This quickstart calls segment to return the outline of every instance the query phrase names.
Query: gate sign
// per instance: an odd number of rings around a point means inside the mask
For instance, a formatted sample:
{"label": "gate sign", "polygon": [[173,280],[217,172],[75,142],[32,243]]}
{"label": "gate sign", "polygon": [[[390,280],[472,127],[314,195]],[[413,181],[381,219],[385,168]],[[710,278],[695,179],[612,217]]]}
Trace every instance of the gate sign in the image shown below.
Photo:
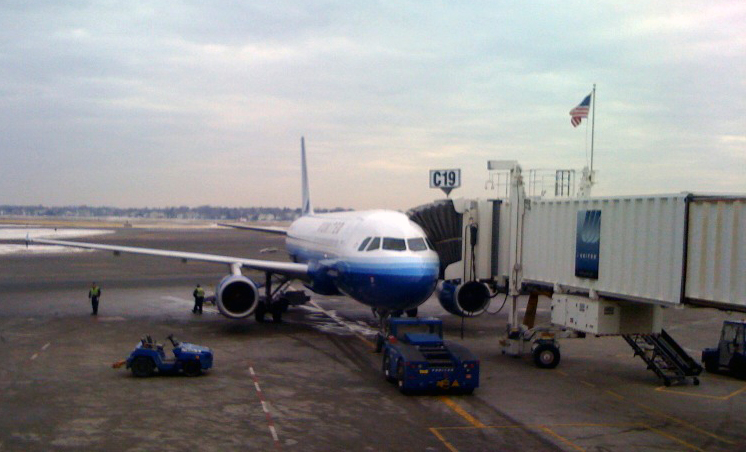
{"label": "gate sign", "polygon": [[460,187],[460,169],[445,169],[443,170],[430,170],[430,188],[438,188],[444,191],[448,196],[454,188]]}

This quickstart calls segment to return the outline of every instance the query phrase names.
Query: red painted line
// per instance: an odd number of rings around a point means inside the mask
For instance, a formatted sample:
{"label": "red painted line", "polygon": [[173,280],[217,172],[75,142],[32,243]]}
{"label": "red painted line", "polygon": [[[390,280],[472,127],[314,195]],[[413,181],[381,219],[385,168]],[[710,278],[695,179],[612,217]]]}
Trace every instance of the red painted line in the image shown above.
{"label": "red painted line", "polygon": [[279,439],[271,414],[268,408],[267,409],[267,404],[264,398],[263,392],[260,387],[258,378],[250,362],[249,365],[249,371],[252,377],[256,391],[266,418],[268,428],[273,439],[276,449],[281,449],[281,445]]}

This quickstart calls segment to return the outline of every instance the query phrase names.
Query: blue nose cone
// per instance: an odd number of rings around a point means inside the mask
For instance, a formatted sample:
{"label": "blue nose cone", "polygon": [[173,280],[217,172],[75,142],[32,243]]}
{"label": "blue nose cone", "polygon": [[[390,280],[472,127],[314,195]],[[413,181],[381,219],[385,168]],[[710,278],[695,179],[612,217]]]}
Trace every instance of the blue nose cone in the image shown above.
{"label": "blue nose cone", "polygon": [[418,259],[407,260],[399,259],[393,262],[381,263],[362,262],[356,263],[346,262],[337,267],[336,284],[340,290],[360,302],[372,307],[394,311],[411,309],[418,306],[428,299],[436,287],[439,269],[438,261]]}

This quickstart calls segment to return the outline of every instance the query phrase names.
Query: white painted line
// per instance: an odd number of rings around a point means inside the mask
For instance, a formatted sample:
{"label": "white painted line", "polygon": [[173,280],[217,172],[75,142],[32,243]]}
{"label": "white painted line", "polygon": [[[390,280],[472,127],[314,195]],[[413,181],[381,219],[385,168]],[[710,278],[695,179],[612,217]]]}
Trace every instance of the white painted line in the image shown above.
{"label": "white painted line", "polygon": [[38,354],[36,353],[32,355],[30,359],[33,360],[35,360],[38,356]]}
{"label": "white painted line", "polygon": [[47,349],[51,344],[49,341],[48,343],[47,343],[43,346],[42,346],[41,350],[43,351]]}
{"label": "white painted line", "polygon": [[[184,298],[173,296],[162,296],[161,299],[191,306],[193,306],[195,301]],[[219,313],[218,309],[214,307],[205,307],[203,304],[203,311],[211,313]]]}
{"label": "white painted line", "polygon": [[273,438],[275,442],[279,441],[279,439],[276,431],[274,426],[270,425],[269,428],[271,432]]}
{"label": "white painted line", "polygon": [[365,334],[373,336],[377,334],[377,331],[370,328],[371,327],[360,328],[360,325],[348,323],[343,319],[338,316],[335,312],[326,310],[319,305],[314,301],[314,300],[310,300],[309,303],[313,306],[319,311],[335,322],[339,325],[345,328],[355,335],[367,342],[363,334]]}
{"label": "white painted line", "polygon": [[264,400],[263,394],[259,386],[258,379],[256,375],[252,366],[249,366],[249,370],[253,378],[258,397],[260,401],[261,405],[266,417],[267,423],[273,439],[277,448],[280,446],[279,442],[279,438],[273,422],[272,416],[269,410],[268,404]]}
{"label": "white painted line", "polygon": [[183,303],[194,303],[192,302],[194,301],[183,298],[174,296],[162,296],[161,299],[178,302]]}

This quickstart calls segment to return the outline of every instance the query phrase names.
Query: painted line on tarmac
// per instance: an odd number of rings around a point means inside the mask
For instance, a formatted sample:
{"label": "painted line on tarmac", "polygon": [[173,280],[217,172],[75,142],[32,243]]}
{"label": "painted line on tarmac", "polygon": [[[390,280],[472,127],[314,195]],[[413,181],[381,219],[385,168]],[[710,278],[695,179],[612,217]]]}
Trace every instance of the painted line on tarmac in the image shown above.
{"label": "painted line on tarmac", "polygon": [[440,400],[453,410],[455,412],[464,418],[464,419],[475,427],[480,428],[484,428],[486,425],[467,412],[460,406],[448,396],[441,396]]}
{"label": "painted line on tarmac", "polygon": [[[51,344],[51,342],[48,342],[42,346],[40,351],[45,351]],[[30,358],[31,361],[35,360],[39,357],[39,353],[34,353]]]}
{"label": "painted line on tarmac", "polygon": [[456,448],[446,440],[445,436],[440,432],[445,430],[454,431],[462,431],[475,429],[488,430],[534,429],[542,431],[560,440],[560,441],[578,451],[585,451],[583,448],[555,432],[554,430],[560,428],[622,428],[626,429],[633,428],[642,428],[665,438],[685,446],[686,448],[704,452],[701,448],[678,438],[668,433],[644,423],[564,423],[562,424],[548,424],[544,425],[526,424],[498,425],[489,425],[481,428],[473,427],[431,427],[429,430],[452,452],[459,452]]}
{"label": "painted line on tarmac", "polygon": [[705,452],[704,450],[692,444],[680,439],[657,428],[646,425],[644,427],[658,434],[675,442],[677,442],[691,449],[696,451]]}
{"label": "painted line on tarmac", "polygon": [[338,316],[337,315],[326,310],[319,305],[313,300],[309,300],[309,304],[313,305],[317,310],[323,313],[338,324],[348,329],[357,337],[365,343],[374,348],[375,344],[364,337],[363,335],[356,331],[353,327]]}
{"label": "painted line on tarmac", "polygon": [[724,401],[729,399],[746,391],[746,385],[724,396],[717,396],[705,394],[689,393],[689,392],[674,390],[664,386],[661,386],[655,389],[656,391],[694,397],[707,398]]}
{"label": "painted line on tarmac", "polygon": [[442,444],[446,446],[447,449],[451,452],[458,452],[458,449],[457,449],[447,441],[443,435],[441,435],[438,428],[431,427],[429,430],[431,431],[436,438],[440,440]]}
{"label": "painted line on tarmac", "polygon": [[[638,406],[654,414],[678,423],[693,430],[711,437],[725,443],[733,445],[735,443],[719,436],[702,429],[682,420],[658,411],[643,404],[632,401]],[[658,430],[645,424],[644,427],[649,429],[660,435],[673,440],[682,444],[689,448],[696,450],[703,450],[671,435]],[[618,393],[610,390],[603,391],[608,395],[613,397],[621,401],[626,401],[625,397]],[[746,390],[746,386],[745,386],[728,396],[731,397],[741,392]],[[586,381],[580,380],[581,383],[587,386],[595,387],[595,385]]]}
{"label": "painted line on tarmac", "polygon": [[540,430],[545,432],[559,440],[563,443],[578,451],[584,452],[585,450],[572,442],[568,439],[560,435],[546,426],[539,426]]}
{"label": "painted line on tarmac", "polygon": [[273,439],[276,448],[279,449],[281,448],[278,435],[270,412],[268,408],[268,403],[265,401],[263,393],[259,384],[258,378],[256,374],[252,365],[249,365],[249,372],[253,380],[255,388],[268,424],[268,428]]}
{"label": "painted line on tarmac", "polygon": [[698,427],[688,422],[666,414],[662,412],[652,408],[644,404],[633,402],[638,406],[649,412],[664,418],[680,424],[688,428],[727,444],[735,445],[736,443],[727,439],[714,434],[708,431]]}
{"label": "painted line on tarmac", "polygon": [[[163,296],[160,298],[169,301],[177,302],[181,304],[186,304],[191,306],[195,305],[194,304],[193,300],[189,300],[184,298],[173,296]],[[211,313],[220,313],[216,308],[208,308],[203,305],[203,311]]]}
{"label": "painted line on tarmac", "polygon": [[[499,425],[486,425],[482,427],[430,427],[430,432],[434,435],[452,452],[459,452],[445,437],[441,432],[444,430],[458,431],[473,430],[516,430],[514,429],[528,430],[533,429],[541,431],[559,440],[566,445],[576,450],[585,451],[584,449],[553,430],[560,428],[602,428],[606,427],[615,428],[620,428],[641,427],[654,433],[660,434],[645,424],[637,423],[603,424],[596,423],[578,422],[579,423],[556,424],[521,424]],[[667,435],[660,435],[664,437],[672,439],[677,442],[686,444],[691,448],[699,450],[697,447],[673,438]]]}

